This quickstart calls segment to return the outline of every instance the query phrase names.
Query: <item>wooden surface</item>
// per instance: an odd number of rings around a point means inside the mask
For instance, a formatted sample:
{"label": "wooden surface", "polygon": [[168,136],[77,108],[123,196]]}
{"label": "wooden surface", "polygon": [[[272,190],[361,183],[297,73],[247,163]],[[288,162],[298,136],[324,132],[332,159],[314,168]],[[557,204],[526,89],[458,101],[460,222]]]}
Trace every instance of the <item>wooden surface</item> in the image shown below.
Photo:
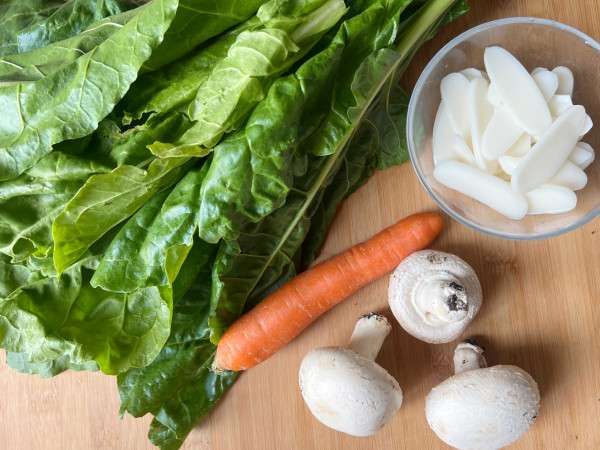
{"label": "wooden surface", "polygon": [[[520,243],[486,237],[452,222],[434,248],[456,253],[472,264],[482,279],[485,296],[483,308],[468,332],[485,344],[489,363],[513,363],[529,371],[539,383],[542,393],[542,408],[538,421],[514,449],[600,449],[600,338],[600,219],[575,232],[549,241]],[[424,416],[424,397],[430,389],[449,375],[453,345],[431,346],[411,338],[396,325],[377,360],[398,379],[405,392],[404,404],[391,423],[373,438],[359,439],[332,432],[315,421],[304,406],[297,387],[297,369],[303,355],[316,346],[345,344],[357,317],[372,310],[386,312],[387,279],[366,288],[322,318],[290,346],[269,361],[243,375],[209,419],[191,433],[184,448],[199,450],[335,450],[402,449],[419,450],[447,448],[429,431]],[[152,449],[145,436],[150,419],[118,418],[118,399],[114,379],[99,374],[69,373],[47,381],[9,371],[2,360],[0,369],[0,448],[6,450],[121,450]],[[377,175],[343,206],[328,239],[323,256],[331,255],[365,238],[407,214],[431,208],[433,204],[420,187],[409,164]],[[494,18],[527,15],[553,18],[577,27],[600,39],[600,2],[551,0],[495,1],[472,0],[472,13],[444,30],[418,54],[406,81],[410,86],[427,61],[441,45],[466,28]]]}

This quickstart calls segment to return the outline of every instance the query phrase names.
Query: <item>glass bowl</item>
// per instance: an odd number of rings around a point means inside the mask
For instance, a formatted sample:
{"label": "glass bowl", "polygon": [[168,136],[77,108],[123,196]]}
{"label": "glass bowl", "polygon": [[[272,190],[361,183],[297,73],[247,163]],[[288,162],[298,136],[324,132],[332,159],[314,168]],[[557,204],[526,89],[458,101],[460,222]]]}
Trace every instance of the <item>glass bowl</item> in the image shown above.
{"label": "glass bowl", "polygon": [[559,65],[567,66],[573,71],[575,80],[573,99],[574,104],[582,104],[596,125],[583,139],[595,149],[600,150],[600,44],[582,32],[569,26],[550,20],[525,17],[515,17],[488,22],[471,29],[456,37],[441,49],[428,64],[416,83],[408,109],[407,133],[410,158],[420,181],[442,210],[459,222],[482,232],[503,238],[524,240],[548,238],[570,231],[584,224],[600,214],[600,151],[596,159],[586,170],[588,185],[577,193],[578,201],[576,209],[564,214],[526,216],[523,220],[517,221],[506,218],[488,207],[440,184],[433,178],[432,141],[432,132],[435,115],[440,102],[440,81],[445,75],[470,67],[484,69],[483,54],[485,48],[492,45],[502,46],[515,55],[529,71],[536,67],[552,68]]}

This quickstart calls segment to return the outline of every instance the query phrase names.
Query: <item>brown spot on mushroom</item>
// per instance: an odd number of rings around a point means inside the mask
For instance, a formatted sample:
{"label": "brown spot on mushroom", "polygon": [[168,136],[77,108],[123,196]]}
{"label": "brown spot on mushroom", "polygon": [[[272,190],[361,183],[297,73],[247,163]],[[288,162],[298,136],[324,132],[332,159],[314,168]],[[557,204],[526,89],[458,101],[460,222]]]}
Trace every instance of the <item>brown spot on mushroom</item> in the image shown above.
{"label": "brown spot on mushroom", "polygon": [[446,303],[447,304],[450,311],[466,311],[468,310],[468,306],[466,302],[459,298],[456,294],[452,294],[447,298]]}
{"label": "brown spot on mushroom", "polygon": [[439,253],[435,252],[432,252],[427,255],[427,259],[429,263],[434,264],[440,264],[447,261],[448,257]]}

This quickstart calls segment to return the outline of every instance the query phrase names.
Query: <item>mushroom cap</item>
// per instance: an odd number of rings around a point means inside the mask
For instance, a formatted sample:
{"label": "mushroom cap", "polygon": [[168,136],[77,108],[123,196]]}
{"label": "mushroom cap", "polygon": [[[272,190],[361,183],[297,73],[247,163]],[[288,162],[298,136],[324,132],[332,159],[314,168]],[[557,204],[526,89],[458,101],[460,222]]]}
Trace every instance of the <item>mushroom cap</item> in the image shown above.
{"label": "mushroom cap", "polygon": [[[460,336],[479,311],[482,301],[482,289],[476,273],[470,265],[456,255],[432,250],[423,250],[414,253],[404,259],[391,275],[388,293],[390,307],[395,317],[404,330],[419,340],[434,344],[452,342]],[[442,272],[446,272],[460,280],[461,284],[465,289],[468,311],[462,320],[435,325],[426,323],[413,304],[412,298],[421,282]]]}
{"label": "mushroom cap", "polygon": [[524,434],[536,418],[539,410],[540,394],[536,383],[528,373],[516,366],[500,365],[492,367],[466,371],[449,378],[433,389],[426,398],[426,415],[429,425],[439,438],[449,445],[461,450],[486,450],[499,449],[512,443]]}
{"label": "mushroom cap", "polygon": [[399,383],[379,365],[351,350],[337,347],[325,347],[316,349],[307,354],[302,362],[299,373],[299,382],[302,395],[310,411],[320,422],[333,429],[355,436],[370,436],[378,430],[394,415],[401,405],[403,397]]}

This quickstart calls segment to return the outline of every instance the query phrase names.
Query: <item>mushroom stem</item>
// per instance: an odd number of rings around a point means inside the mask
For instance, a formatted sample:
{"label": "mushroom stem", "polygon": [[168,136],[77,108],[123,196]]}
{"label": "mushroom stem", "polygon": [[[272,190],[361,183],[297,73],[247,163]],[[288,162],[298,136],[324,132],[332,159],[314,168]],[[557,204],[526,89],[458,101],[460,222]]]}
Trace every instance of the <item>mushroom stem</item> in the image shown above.
{"label": "mushroom stem", "polygon": [[362,356],[370,360],[375,360],[385,339],[391,331],[391,326],[386,317],[375,313],[370,313],[360,318],[357,322],[353,331],[348,348]]}
{"label": "mushroom stem", "polygon": [[462,281],[449,272],[444,270],[436,270],[426,272],[415,286],[414,296],[412,296],[414,308],[426,324],[433,326],[462,321],[467,316],[469,307],[467,293]]}
{"label": "mushroom stem", "polygon": [[483,355],[484,349],[474,343],[474,341],[466,341],[461,343],[456,347],[453,360],[455,375],[470,370],[483,368],[487,367],[487,363]]}

